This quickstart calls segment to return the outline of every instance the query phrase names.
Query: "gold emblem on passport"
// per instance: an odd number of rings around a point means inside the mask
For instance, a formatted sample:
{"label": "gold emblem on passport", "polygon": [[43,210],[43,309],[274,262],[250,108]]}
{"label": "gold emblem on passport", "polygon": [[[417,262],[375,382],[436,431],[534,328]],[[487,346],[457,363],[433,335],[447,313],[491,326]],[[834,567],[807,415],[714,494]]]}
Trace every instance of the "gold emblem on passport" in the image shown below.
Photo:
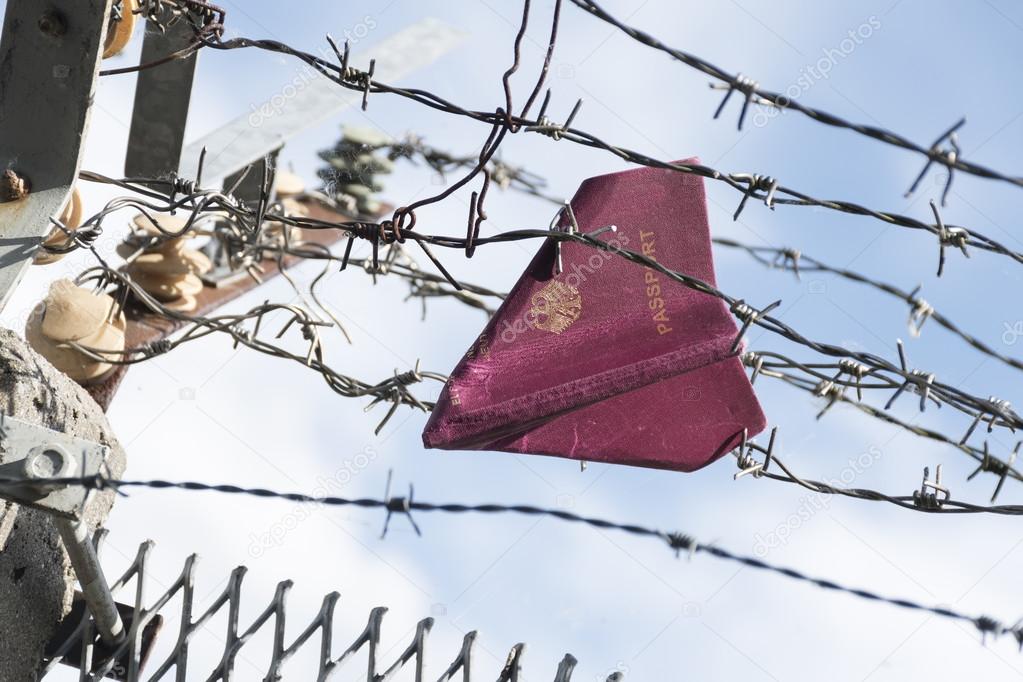
{"label": "gold emblem on passport", "polygon": [[556,280],[552,280],[532,297],[529,315],[533,324],[537,328],[557,334],[562,333],[578,319],[581,313],[582,303],[581,295],[577,289],[565,283]]}

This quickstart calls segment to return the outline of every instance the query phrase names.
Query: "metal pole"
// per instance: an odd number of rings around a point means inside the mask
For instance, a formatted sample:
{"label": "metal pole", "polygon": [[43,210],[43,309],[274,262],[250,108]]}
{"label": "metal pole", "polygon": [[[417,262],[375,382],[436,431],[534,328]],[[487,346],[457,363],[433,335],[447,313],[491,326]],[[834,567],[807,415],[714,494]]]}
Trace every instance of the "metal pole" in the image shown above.
{"label": "metal pole", "polygon": [[[85,521],[51,515],[50,519],[60,534],[98,632],[105,643],[113,647],[121,643],[126,636],[125,629],[91,539],[90,531]],[[21,463],[23,474],[27,481],[67,476],[75,467],[74,457],[61,445],[52,442],[33,449]],[[34,486],[41,495],[53,489],[49,486]]]}

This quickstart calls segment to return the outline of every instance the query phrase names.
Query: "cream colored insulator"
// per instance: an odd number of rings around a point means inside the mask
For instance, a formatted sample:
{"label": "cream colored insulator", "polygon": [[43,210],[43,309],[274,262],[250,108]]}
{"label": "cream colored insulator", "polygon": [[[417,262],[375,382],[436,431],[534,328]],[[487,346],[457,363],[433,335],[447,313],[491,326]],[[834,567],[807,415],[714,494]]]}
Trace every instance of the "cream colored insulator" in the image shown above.
{"label": "cream colored insulator", "polygon": [[[59,218],[60,222],[68,229],[77,229],[81,224],[83,213],[82,199],[76,186],[72,191]],[[65,232],[55,225],[49,235],[44,239],[43,245],[53,247],[63,247],[68,245],[69,240]],[[67,254],[49,252],[39,248],[33,256],[33,264],[42,265],[57,262]]]}
{"label": "cream colored insulator", "polygon": [[26,323],[25,336],[30,345],[55,367],[77,382],[86,384],[100,380],[114,368],[110,362],[96,361],[69,344],[73,342],[112,359],[120,359],[118,353],[125,348],[125,318],[112,297],[80,287],[69,280],[61,279],[52,283],[47,297],[35,307]]}
{"label": "cream colored insulator", "polygon": [[305,205],[299,201],[298,197],[304,194],[306,190],[304,181],[296,174],[285,171],[278,171],[276,182],[276,195],[283,207],[285,215],[293,217],[308,217],[308,211]]}
{"label": "cream colored insulator", "polygon": [[[197,305],[196,296],[204,286],[199,276],[212,269],[212,264],[206,255],[187,246],[187,236],[164,239],[157,245],[146,248],[123,269],[138,286],[169,309],[184,312],[194,310]],[[128,241],[118,247],[118,252],[126,258],[136,254],[148,238],[163,234],[147,216],[141,214],[134,219],[136,230]],[[162,229],[169,232],[182,232],[187,224],[187,220],[163,215],[155,217]]]}
{"label": "cream colored insulator", "polygon": [[278,170],[276,174],[275,188],[277,197],[282,199],[287,198],[293,198],[302,194],[305,192],[305,183],[297,174],[282,170]]}
{"label": "cream colored insulator", "polygon": [[103,58],[105,59],[119,54],[127,45],[130,41],[136,24],[136,11],[138,7],[138,0],[121,0],[121,10],[120,17],[116,18],[112,15],[108,27],[104,45]]}
{"label": "cream colored insulator", "polygon": [[[296,199],[306,192],[304,181],[296,174],[286,171],[278,170],[276,174],[275,187],[275,194],[285,216],[292,217],[305,217],[309,214],[306,206]],[[265,222],[264,227],[264,234],[269,238],[272,245],[277,246],[282,246],[283,224],[276,222]],[[289,232],[290,242],[301,241],[301,229],[296,227],[290,227]]]}

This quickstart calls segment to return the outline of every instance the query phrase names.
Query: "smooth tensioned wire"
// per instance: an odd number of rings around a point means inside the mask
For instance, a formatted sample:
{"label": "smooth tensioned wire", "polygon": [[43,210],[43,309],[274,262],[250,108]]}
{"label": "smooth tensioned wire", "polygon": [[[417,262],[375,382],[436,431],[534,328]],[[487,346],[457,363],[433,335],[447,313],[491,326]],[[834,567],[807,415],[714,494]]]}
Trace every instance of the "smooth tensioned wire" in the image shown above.
{"label": "smooth tensioned wire", "polygon": [[[777,574],[827,590],[848,594],[862,599],[927,613],[949,619],[973,624],[983,636],[1012,635],[1023,651],[1023,621],[1009,627],[988,615],[972,616],[948,607],[928,605],[909,599],[889,597],[870,590],[846,586],[833,580],[816,577],[795,569],[776,565],[755,557],[730,551],[713,544],[705,544],[684,533],[667,532],[643,525],[617,522],[567,511],[530,505],[431,503],[414,499],[411,487],[409,497],[361,498],[321,497],[227,484],[208,484],[194,481],[178,482],[159,480],[135,481],[110,479],[98,475],[93,477],[42,479],[32,481],[33,485],[78,485],[97,490],[112,489],[121,493],[128,488],[173,489],[192,491],[207,491],[330,506],[385,510],[388,522],[393,514],[405,515],[412,521],[411,512],[454,514],[515,514],[556,519],[604,530],[617,530],[636,536],[660,540],[678,555],[685,552],[692,556],[702,553],[727,561]],[[25,482],[9,479],[0,479],[0,487],[23,487]]]}
{"label": "smooth tensioned wire", "polygon": [[747,98],[757,98],[757,104],[766,104],[783,110],[787,109],[796,111],[819,123],[849,130],[892,146],[911,151],[926,157],[928,164],[939,163],[947,167],[950,171],[957,170],[983,178],[997,180],[1023,188],[1023,177],[1010,175],[964,160],[957,154],[951,157],[936,147],[961,125],[962,121],[951,130],[938,138],[934,145],[924,147],[894,132],[879,127],[851,122],[828,112],[801,104],[797,99],[763,89],[754,82],[739,74],[733,75],[703,59],[679,49],[671,47],[646,32],[628,25],[605,10],[594,0],[570,0],[577,6],[590,14],[615,27],[639,43],[669,55],[676,60],[725,84],[731,92],[735,90],[741,91]]}

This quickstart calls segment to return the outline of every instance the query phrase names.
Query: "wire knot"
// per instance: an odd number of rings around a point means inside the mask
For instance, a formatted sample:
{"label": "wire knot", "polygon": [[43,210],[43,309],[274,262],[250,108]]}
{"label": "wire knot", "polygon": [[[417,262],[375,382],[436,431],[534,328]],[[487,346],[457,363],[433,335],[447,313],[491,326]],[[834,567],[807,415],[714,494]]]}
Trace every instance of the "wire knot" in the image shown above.
{"label": "wire knot", "polygon": [[676,557],[680,556],[681,551],[695,552],[699,546],[693,537],[679,532],[670,532],[666,534],[665,538],[670,548],[675,551]]}
{"label": "wire knot", "polygon": [[887,402],[884,409],[888,410],[902,393],[908,390],[913,393],[920,395],[920,412],[925,411],[926,402],[929,398],[940,408],[941,402],[930,393],[937,375],[932,373],[914,369],[908,369],[907,359],[902,341],[898,340],[897,345],[904,381]]}
{"label": "wire knot", "polygon": [[814,388],[812,393],[817,397],[827,399],[827,403],[821,411],[816,415],[816,419],[820,419],[840,400],[844,398],[845,387],[839,384],[833,379],[829,380],[825,379],[820,381]]}
{"label": "wire knot", "polygon": [[745,366],[753,368],[753,371],[750,376],[750,381],[751,385],[755,384],[756,380],[763,370],[764,358],[755,351],[747,351],[741,355],[741,361]]}
{"label": "wire knot", "polygon": [[911,307],[907,324],[911,335],[915,337],[920,337],[922,326],[935,312],[934,308],[925,300],[916,296],[920,289],[919,285],[909,296],[908,302]]}
{"label": "wire knot", "polygon": [[998,476],[998,482],[991,497],[991,503],[995,502],[1002,488],[1007,477],[1013,470],[1013,466],[1021,448],[1023,441],[1018,441],[1015,447],[1010,454],[1007,461],[1003,461],[998,458],[991,455],[989,449],[987,441],[985,440],[983,450],[983,458],[978,466],[967,478],[968,482],[978,475],[981,471],[993,473]]}
{"label": "wire knot", "polygon": [[535,125],[527,126],[526,130],[532,132],[536,132],[549,137],[556,141],[560,140],[565,133],[569,131],[570,127],[580,108],[583,102],[582,98],[578,100],[563,124],[555,124],[546,114],[552,92],[548,89],[538,114]]}
{"label": "wire knot", "polygon": [[1011,632],[1018,642],[1023,646],[1023,640],[1018,628],[1010,630],[1004,628],[1001,622],[989,616],[982,615],[974,619],[973,623],[981,633],[983,641],[989,634],[996,637],[1006,632]]}
{"label": "wire knot", "polygon": [[[904,196],[908,198],[914,193],[932,165],[936,162],[946,166],[947,174],[942,194],[941,205],[945,206],[947,202],[947,197],[950,191],[953,179],[953,172],[958,164],[961,151],[958,142],[957,131],[966,123],[967,119],[963,118],[938,137],[926,152],[928,159],[924,167]],[[943,147],[942,144],[947,141],[949,143],[949,147]]]}
{"label": "wire knot", "polygon": [[797,280],[801,280],[799,266],[801,255],[801,251],[793,248],[784,248],[779,250],[771,264],[772,267],[780,267],[783,269],[791,269],[794,273]]}
{"label": "wire knot", "polygon": [[[763,198],[765,205],[774,211],[774,198],[780,182],[775,177],[757,174],[739,173],[728,176],[733,182],[747,185],[739,204],[733,215],[733,220],[737,220],[744,209],[748,200],[752,197]],[[755,194],[757,191],[764,192],[764,196],[760,197]],[[796,257],[798,260],[798,252],[796,252]]]}
{"label": "wire knot", "polygon": [[389,469],[384,497],[387,514],[381,536],[381,540],[385,538],[387,533],[392,515],[396,513],[406,516],[418,536],[422,535],[421,531],[411,514],[414,504],[414,487],[410,482],[409,487],[409,492],[408,497],[391,497],[390,493],[393,471]]}
{"label": "wire knot", "polygon": [[857,394],[857,400],[862,401],[862,378],[871,371],[870,367],[849,358],[841,358],[838,363],[839,369],[833,379],[836,380],[844,373],[849,375],[855,378],[855,386]]}
{"label": "wire knot", "polygon": [[751,325],[755,323],[781,304],[781,299],[770,304],[762,310],[758,310],[750,306],[740,299],[734,302],[730,305],[730,309],[733,314],[743,322],[742,326],[735,338],[731,347],[730,353],[735,354],[741,346],[743,337]]}
{"label": "wire knot", "polygon": [[943,504],[950,499],[950,492],[948,488],[941,485],[941,465],[939,464],[936,469],[934,481],[929,480],[930,473],[928,467],[924,468],[922,483],[919,490],[914,491],[913,496],[913,502],[916,507],[927,510],[936,510],[941,508]]}
{"label": "wire knot", "polygon": [[734,92],[738,91],[744,95],[744,100],[738,121],[738,130],[742,130],[743,124],[750,104],[753,99],[754,95],[758,94],[759,83],[751,78],[739,73],[731,80],[725,84],[711,83],[710,86],[713,89],[725,89],[726,92],[712,118],[717,120]]}

